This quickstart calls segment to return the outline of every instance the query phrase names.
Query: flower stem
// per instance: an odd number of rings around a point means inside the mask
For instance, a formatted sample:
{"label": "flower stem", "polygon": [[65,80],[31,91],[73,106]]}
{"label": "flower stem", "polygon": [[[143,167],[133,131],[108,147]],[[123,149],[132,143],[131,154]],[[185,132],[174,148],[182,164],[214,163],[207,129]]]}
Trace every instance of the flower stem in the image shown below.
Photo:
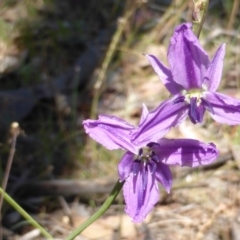
{"label": "flower stem", "polygon": [[68,236],[64,239],[67,240],[72,240],[77,236],[85,229],[91,224],[95,221],[101,216],[103,215],[113,202],[119,193],[123,186],[124,182],[121,182],[117,181],[109,196],[97,212],[90,217],[84,222]]}
{"label": "flower stem", "polygon": [[54,239],[49,233],[30,216],[21,206],[17,204],[17,202],[12,199],[0,186],[0,193],[3,197],[12,207],[16,209],[16,211],[20,214],[33,226],[38,229],[39,229],[43,236],[47,239]]}
{"label": "flower stem", "polygon": [[209,2],[209,0],[193,0],[193,12],[192,16],[193,20],[193,31],[196,35],[199,38],[203,25],[207,13]]}

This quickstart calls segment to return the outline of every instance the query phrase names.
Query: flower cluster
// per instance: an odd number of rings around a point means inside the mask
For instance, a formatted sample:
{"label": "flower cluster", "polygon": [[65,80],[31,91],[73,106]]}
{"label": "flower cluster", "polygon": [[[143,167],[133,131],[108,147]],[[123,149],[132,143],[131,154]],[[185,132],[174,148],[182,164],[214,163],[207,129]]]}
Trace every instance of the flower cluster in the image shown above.
{"label": "flower cluster", "polygon": [[146,55],[155,71],[168,90],[173,96],[162,102],[155,110],[149,111],[143,103],[142,115],[138,127],[135,127],[123,120],[114,116],[100,115],[98,120],[87,120],[83,121],[83,125],[88,135],[101,144],[110,150],[118,149],[122,149],[126,151],[118,165],[119,181],[124,181],[123,192],[126,205],[125,211],[132,218],[134,222],[141,222],[155,205],[159,199],[159,194],[158,183],[161,183],[169,194],[172,184],[172,177],[169,165],[175,165],[193,167],[209,164],[218,157],[219,152],[213,143],[204,143],[200,141],[191,139],[169,139],[163,138],[170,128],[175,127],[182,123],[188,115],[193,124],[202,122],[205,111],[207,110],[215,121],[232,125],[236,124],[240,124],[240,101],[225,95],[216,92],[221,79],[225,49],[225,44],[221,45],[211,61],[191,29],[191,23],[185,23],[177,27],[171,39],[168,53],[169,69],[165,66],[153,55]]}

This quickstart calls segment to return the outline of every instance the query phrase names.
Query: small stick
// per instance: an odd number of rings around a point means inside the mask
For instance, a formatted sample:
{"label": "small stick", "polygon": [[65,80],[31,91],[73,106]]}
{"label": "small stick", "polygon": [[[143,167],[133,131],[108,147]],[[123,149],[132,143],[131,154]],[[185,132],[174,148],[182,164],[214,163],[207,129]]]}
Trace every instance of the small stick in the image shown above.
{"label": "small stick", "polygon": [[[11,125],[10,133],[12,134],[11,145],[11,146],[7,163],[3,179],[2,186],[3,192],[0,196],[0,222],[2,222],[2,216],[1,212],[4,196],[7,185],[8,180],[12,164],[15,151],[15,149],[17,137],[19,133],[19,125],[17,122],[13,122]],[[2,239],[2,232],[0,227],[0,239]]]}
{"label": "small stick", "polygon": [[[15,152],[16,143],[17,137],[19,133],[19,124],[17,122],[13,122],[11,125],[11,130],[10,132],[12,133],[11,146],[7,163],[4,176],[3,178],[2,187],[3,191],[7,190],[6,189],[9,176],[13,160],[13,159]],[[0,199],[0,213],[1,211],[3,201],[3,197],[1,194]]]}

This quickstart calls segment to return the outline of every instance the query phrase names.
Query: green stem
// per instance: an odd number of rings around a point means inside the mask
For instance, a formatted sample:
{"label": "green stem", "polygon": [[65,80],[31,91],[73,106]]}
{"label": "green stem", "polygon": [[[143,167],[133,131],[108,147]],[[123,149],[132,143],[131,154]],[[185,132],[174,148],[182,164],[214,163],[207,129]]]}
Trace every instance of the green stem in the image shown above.
{"label": "green stem", "polygon": [[12,207],[16,209],[16,211],[20,214],[33,226],[38,229],[39,229],[43,236],[47,238],[48,239],[54,239],[48,232],[33,219],[23,208],[19,205],[0,187],[0,193],[3,197]]}
{"label": "green stem", "polygon": [[68,236],[64,239],[67,240],[72,240],[76,237],[85,229],[91,224],[104,214],[113,202],[119,193],[122,188],[124,182],[120,182],[118,181],[115,185],[111,192],[109,196],[97,212],[90,217],[84,222]]}
{"label": "green stem", "polygon": [[194,1],[193,18],[193,31],[196,35],[199,38],[203,25],[203,24],[205,20],[208,8],[209,2],[209,0],[196,0]]}

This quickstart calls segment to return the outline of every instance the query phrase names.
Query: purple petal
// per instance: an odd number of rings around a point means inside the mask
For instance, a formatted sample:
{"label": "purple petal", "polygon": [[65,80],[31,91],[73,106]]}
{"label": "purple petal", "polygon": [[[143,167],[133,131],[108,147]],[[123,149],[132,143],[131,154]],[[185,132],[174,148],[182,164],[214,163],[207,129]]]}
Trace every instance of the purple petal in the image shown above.
{"label": "purple petal", "polygon": [[200,44],[199,41],[192,31],[191,28],[191,23],[185,23],[176,28],[173,37],[171,38],[170,45],[168,51],[168,59],[173,78],[176,83],[182,86],[187,90],[194,88],[202,88],[203,79],[205,75],[209,62],[208,56]]}
{"label": "purple petal", "polygon": [[157,170],[157,164],[153,161],[151,161],[148,163],[151,174],[155,174],[156,168]]}
{"label": "purple petal", "polygon": [[170,69],[169,69],[162,64],[158,59],[158,58],[153,55],[146,55],[146,56],[150,62],[150,63],[155,71],[158,75],[160,79],[166,87],[170,93],[174,95],[179,93],[182,89],[183,90],[182,86],[181,86],[173,81],[172,75]]}
{"label": "purple petal", "polygon": [[213,59],[208,67],[206,74],[204,78],[203,87],[207,89],[209,91],[215,92],[216,91],[218,87],[222,76],[223,62],[225,54],[225,48],[226,44],[222,44],[217,51]]}
{"label": "purple petal", "polygon": [[188,114],[190,119],[193,122],[191,123],[197,124],[195,123],[200,123],[202,122],[205,111],[204,104],[201,103],[199,106],[197,103],[197,98],[192,97],[190,100],[190,106]]}
{"label": "purple petal", "polygon": [[176,165],[192,167],[196,167],[202,165],[206,165],[214,161],[218,156],[219,152],[216,147],[213,143],[206,144],[197,140],[189,139],[159,139],[160,148],[153,146],[152,149],[158,156],[162,161],[162,163],[169,165]]}
{"label": "purple petal", "polygon": [[162,163],[163,162],[159,162],[158,164],[157,162],[157,168],[155,174],[157,181],[159,181],[161,183],[168,193],[170,193],[170,192],[172,185],[172,175],[170,169],[167,165]]}
{"label": "purple petal", "polygon": [[162,103],[155,109],[149,113],[145,120],[140,124],[138,128],[132,131],[132,139],[131,137],[132,142],[140,147],[145,146],[150,142],[154,142],[162,137],[168,132],[170,128],[179,125],[187,116],[188,106],[184,102],[180,103],[174,104],[172,99],[168,99]]}
{"label": "purple petal", "polygon": [[132,171],[132,169],[134,161],[134,154],[133,154],[130,152],[126,152],[120,161],[118,165],[118,170],[120,181],[124,181],[130,174]]}
{"label": "purple petal", "polygon": [[174,96],[173,103],[174,104],[185,102],[185,96],[181,95],[177,95],[175,98]]}
{"label": "purple petal", "polygon": [[214,92],[206,92],[205,95],[205,99],[211,104],[213,111],[213,113],[210,112],[210,114],[214,120],[220,123],[225,124],[232,125],[236,125],[240,124],[240,100],[236,99],[220,93]]}
{"label": "purple petal", "polygon": [[[142,185],[144,192],[146,189],[146,187],[148,183],[148,173],[147,169],[148,171],[148,166],[142,165],[142,171],[141,169],[142,173]],[[151,174],[150,168],[149,171]],[[143,200],[144,202],[144,197]]]}
{"label": "purple petal", "polygon": [[203,107],[211,113],[214,114],[214,111],[211,104],[205,99],[203,98],[201,98],[201,103]]}
{"label": "purple petal", "polygon": [[134,176],[137,175],[141,168],[141,161],[139,160],[134,160],[132,167],[132,171]]}
{"label": "purple petal", "polygon": [[142,109],[142,113],[140,121],[139,125],[140,124],[146,119],[146,118],[149,112],[145,104],[143,102]]}
{"label": "purple petal", "polygon": [[134,222],[139,222],[143,221],[146,216],[151,210],[157,202],[159,198],[159,192],[157,182],[155,178],[155,175],[152,175],[149,170],[145,173],[148,174],[145,176],[147,180],[145,191],[143,187],[142,174],[140,170],[136,177],[131,173],[129,177],[124,184],[123,188],[123,192],[126,205],[125,210],[128,215],[132,218]]}
{"label": "purple petal", "polygon": [[130,133],[134,128],[134,127],[121,119],[117,118],[118,117],[104,115],[100,115],[98,120],[87,120],[83,121],[83,125],[87,134],[96,141],[98,142],[110,150],[117,149],[121,148],[122,149],[128,150],[134,153],[137,153],[137,149],[135,147],[130,141]]}

